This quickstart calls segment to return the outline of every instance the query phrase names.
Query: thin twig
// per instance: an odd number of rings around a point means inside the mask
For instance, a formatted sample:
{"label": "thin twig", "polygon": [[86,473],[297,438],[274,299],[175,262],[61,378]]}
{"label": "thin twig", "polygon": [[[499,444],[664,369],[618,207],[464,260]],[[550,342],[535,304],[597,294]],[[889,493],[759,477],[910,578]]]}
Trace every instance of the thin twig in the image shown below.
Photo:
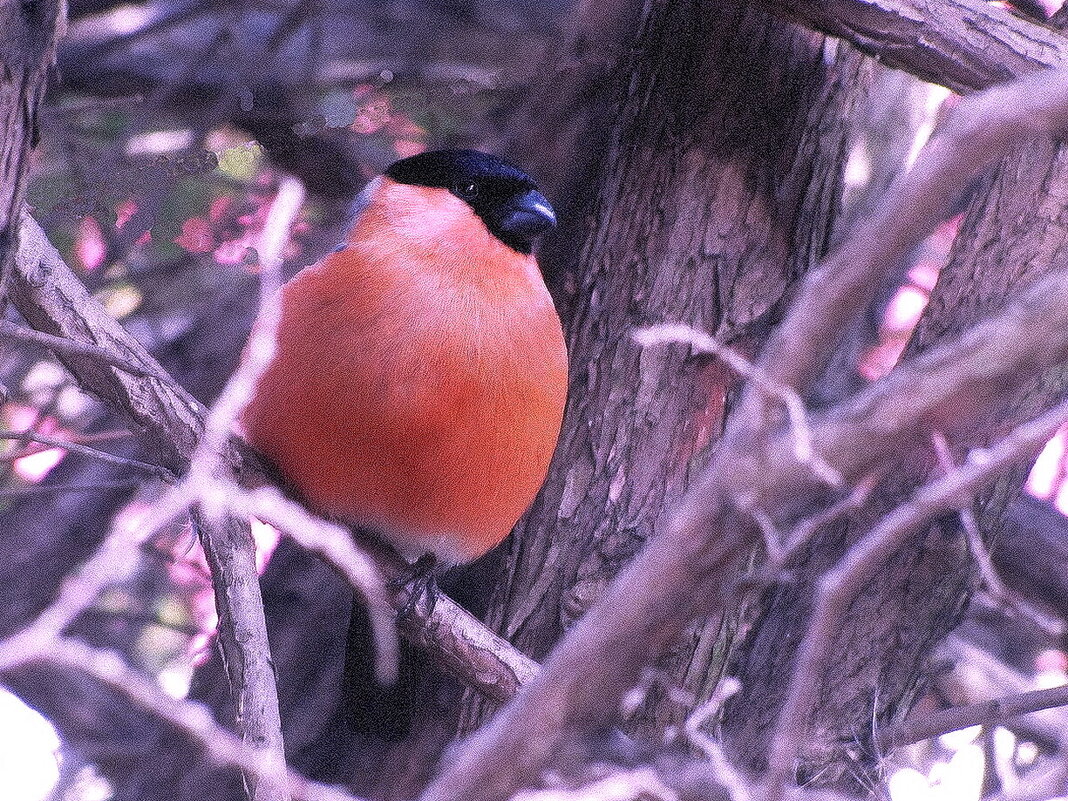
{"label": "thin twig", "polygon": [[39,651],[44,644],[61,636],[67,627],[85,610],[93,604],[106,587],[123,579],[136,567],[137,561],[129,557],[140,543],[146,541],[155,533],[153,529],[142,527],[136,532],[120,529],[113,530],[93,555],[63,581],[57,597],[27,625],[0,641],[0,670],[7,670],[20,664],[26,653]]}
{"label": "thin twig", "polygon": [[840,622],[852,601],[876,571],[909,537],[940,512],[971,503],[973,495],[1005,469],[1028,459],[1068,418],[1068,401],[1036,419],[1018,427],[991,448],[972,452],[967,463],[917,491],[911,499],[888,515],[845,555],[835,568],[821,579],[815,595],[814,608],[807,633],[800,647],[786,700],[779,714],[769,748],[766,801],[780,801],[788,783],[793,780],[796,761],[809,729],[809,720],[823,683],[826,662]]}
{"label": "thin twig", "polygon": [[110,482],[103,482],[76,484],[41,484],[23,487],[6,487],[0,488],[0,499],[71,492],[92,492],[111,489],[135,489],[142,486],[143,481],[114,481]]}
{"label": "thin twig", "polygon": [[[58,392],[52,388],[46,401],[33,407],[33,419],[16,439],[14,446],[15,451],[25,451],[30,443],[29,437],[33,434],[38,433],[39,427],[43,425],[46,419],[54,413],[58,405]],[[0,467],[0,486],[8,484],[15,470],[15,461],[5,459]]]}
{"label": "thin twig", "polygon": [[163,467],[138,460],[111,454],[79,443],[68,439],[57,438],[37,433],[31,430],[21,431],[0,430],[0,439],[16,439],[21,441],[41,444],[59,448],[113,464],[121,465],[132,469],[151,474],[162,480],[173,480],[174,475]]}
{"label": "thin twig", "polygon": [[244,358],[209,411],[199,449],[204,454],[222,454],[241,411],[253,395],[256,384],[273,359],[276,348],[276,335],[281,313],[281,304],[277,294],[281,281],[282,251],[288,239],[290,227],[294,221],[304,198],[303,186],[293,178],[282,178],[276,198],[269,211],[257,249],[259,257],[261,282],[259,310],[256,323],[247,345]]}
{"label": "thin twig", "polygon": [[298,801],[358,801],[354,797],[331,786],[310,781],[290,771],[268,751],[253,748],[215,722],[207,708],[200,704],[173,698],[162,691],[152,680],[132,669],[122,657],[116,653],[91,647],[80,641],[68,638],[49,638],[23,653],[18,663],[43,662],[62,666],[86,673],[168,723],[201,745],[212,760],[220,765],[232,766],[265,782],[281,784],[287,795]]}
{"label": "thin twig", "polygon": [[802,521],[784,538],[780,560],[774,567],[778,567],[787,561],[820,530],[846,513],[860,508],[865,504],[882,477],[882,471],[862,477],[857,481],[850,494],[818,513]]}
{"label": "thin twig", "polygon": [[750,782],[736,770],[727,758],[720,742],[703,731],[704,725],[717,716],[725,701],[742,688],[740,682],[731,676],[721,680],[709,700],[693,711],[685,721],[684,730],[688,739],[704,752],[713,770],[715,777],[726,789],[732,801],[750,801],[753,795],[753,788]]}
{"label": "thin twig", "polygon": [[[998,574],[980,530],[973,508],[969,505],[960,509],[959,514],[971,555],[976,561],[982,583],[993,602],[1006,612],[1019,614],[1030,620],[1052,637],[1062,637],[1065,628],[1063,623],[1043,613],[1021,598],[1010,592]],[[938,430],[932,432],[932,442],[943,473],[948,474],[956,467],[946,437]]]}
{"label": "thin twig", "polygon": [[43,346],[57,353],[94,358],[104,363],[118,368],[134,376],[162,379],[159,373],[155,372],[150,365],[140,365],[101,346],[86,342],[80,342],[52,335],[21,326],[6,320],[0,320],[0,337]]}
{"label": "thin twig", "polygon": [[930,714],[916,720],[910,720],[884,730],[879,735],[879,747],[888,750],[940,736],[944,734],[977,725],[994,726],[1003,724],[1015,717],[1039,711],[1068,705],[1068,684],[1055,687],[1036,690],[973,704],[955,707]]}
{"label": "thin twig", "polygon": [[735,350],[719,342],[707,334],[687,325],[679,324],[661,324],[638,329],[632,333],[634,340],[643,347],[672,343],[687,344],[693,351],[714,355],[731,369],[748,380],[762,393],[781,402],[787,413],[794,444],[794,454],[798,462],[809,467],[819,480],[834,488],[844,487],[844,480],[841,473],[814,452],[812,431],[803,402],[798,393],[790,387],[778,382]]}
{"label": "thin twig", "polygon": [[78,432],[73,440],[79,444],[87,444],[91,443],[112,441],[132,437],[133,433],[127,429],[111,429],[109,430],[90,432]]}

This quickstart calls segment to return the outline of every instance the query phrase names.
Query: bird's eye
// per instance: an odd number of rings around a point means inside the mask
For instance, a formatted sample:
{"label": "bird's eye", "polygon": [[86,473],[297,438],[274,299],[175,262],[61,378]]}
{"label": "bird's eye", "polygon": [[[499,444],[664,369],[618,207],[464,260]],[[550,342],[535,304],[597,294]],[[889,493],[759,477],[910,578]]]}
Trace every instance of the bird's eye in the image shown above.
{"label": "bird's eye", "polygon": [[478,187],[476,183],[468,181],[466,182],[458,182],[454,188],[457,195],[465,199],[470,199],[475,198],[478,194]]}

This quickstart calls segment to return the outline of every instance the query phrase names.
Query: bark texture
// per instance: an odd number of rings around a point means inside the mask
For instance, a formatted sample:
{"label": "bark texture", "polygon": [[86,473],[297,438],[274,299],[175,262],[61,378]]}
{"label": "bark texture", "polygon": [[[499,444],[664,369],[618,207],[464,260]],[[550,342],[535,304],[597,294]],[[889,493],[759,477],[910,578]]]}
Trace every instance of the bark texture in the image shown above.
{"label": "bark texture", "polygon": [[1022,17],[1008,9],[977,0],[941,0],[936,6],[922,0],[777,0],[772,6],[816,29],[842,38],[887,65],[960,92],[984,88],[1038,69],[1062,64],[1068,51],[1068,44],[1062,35],[1048,26]]}
{"label": "bark texture", "polygon": [[[635,327],[666,321],[688,322],[744,349],[756,350],[796,278],[822,255],[838,201],[850,109],[865,81],[858,55],[741,3],[655,2],[643,9],[634,45],[616,67],[617,113],[597,202],[574,262],[576,288],[568,330],[572,382],[562,436],[548,481],[528,517],[513,535],[487,619],[531,657],[540,658],[643,544],[701,466],[720,431],[733,377],[717,364],[671,349],[640,350],[630,336]],[[699,691],[706,682],[716,625],[705,641],[698,630],[670,661],[676,680]],[[677,717],[678,710],[663,710],[645,723],[657,729]],[[464,724],[468,729],[488,710],[470,709]],[[699,642],[700,664],[688,665]]]}
{"label": "bark texture", "polygon": [[[551,101],[555,77],[569,84],[558,108],[537,100],[519,124],[513,152],[534,153],[539,139],[555,143],[540,174],[570,218],[548,261],[559,267],[553,289],[567,302],[573,374],[565,434],[545,492],[497,566],[491,559],[460,578],[457,590],[498,581],[489,618],[531,655],[541,657],[644,542],[705,461],[730,403],[733,378],[717,365],[674,348],[640,351],[628,336],[635,326],[669,320],[694,324],[749,352],[756,352],[796,280],[823,252],[835,214],[850,114],[865,74],[857,54],[742,3],[658,0],[646,3],[586,4],[577,30],[544,80]],[[345,782],[373,798],[410,797],[424,784],[455,729],[462,688],[430,671],[416,689],[422,720],[413,738],[399,745],[359,739],[338,722],[334,707],[350,592],[339,576],[302,551],[283,544],[263,581],[292,763],[318,779]],[[828,688],[829,714],[843,714],[844,725],[821,724],[819,743],[831,757],[865,739],[874,697],[880,719],[906,708],[927,648],[955,615],[968,584],[968,557],[950,525],[889,569],[888,585],[857,605],[859,613],[875,619],[929,606],[898,635],[909,644],[900,665],[887,665],[899,643],[856,629],[842,643],[857,651],[841,691]],[[798,584],[767,595],[763,614],[740,665],[754,665],[732,723],[737,742],[759,744],[763,725],[778,707],[773,682],[789,669],[788,638],[798,633],[806,584],[869,518],[828,532],[800,563]],[[878,27],[878,37],[842,22],[840,30],[855,38],[870,35],[880,54],[911,37],[920,44],[899,49],[904,65],[952,84],[980,84],[1059,58],[1059,38],[1048,31],[1010,54],[988,46],[990,32],[1019,40],[1021,33],[1000,15],[976,37],[942,37],[933,49],[965,54],[958,59],[924,61],[924,30]],[[99,743],[94,755],[121,776],[119,798],[234,798],[240,791],[236,774],[220,775],[163,727],[136,718],[114,729],[137,731],[139,752],[164,755],[138,770],[128,770],[132,744]],[[723,658],[719,625],[696,627],[666,662],[672,681],[701,694],[716,677]],[[217,659],[200,671],[193,695],[223,710],[230,697]],[[972,301],[967,269],[940,287],[946,320]],[[686,710],[664,704],[640,717],[639,728],[657,732]],[[1051,200],[1040,216],[1054,219],[1036,264],[1058,255],[1058,207]],[[909,478],[885,489],[879,508],[887,508],[922,473],[909,467]],[[61,531],[87,549],[99,531],[80,532],[76,519]],[[479,703],[467,703],[463,727],[471,727],[489,711]],[[64,702],[46,682],[36,690],[58,709]],[[100,695],[88,691],[84,708],[109,708]],[[929,320],[932,342],[949,335]],[[69,562],[46,562],[59,579]],[[972,15],[974,6],[954,3],[951,8]],[[18,553],[18,543],[0,541],[0,547]],[[64,560],[77,555],[63,539]],[[1032,258],[1017,250],[998,258]],[[739,727],[751,714],[753,734]],[[988,298],[1008,291],[1009,280]],[[209,354],[223,349],[203,341]],[[877,13],[898,13],[886,4]]]}
{"label": "bark texture", "polygon": [[4,276],[0,288],[7,289],[17,247],[19,222],[24,200],[30,153],[37,144],[38,132],[38,115],[47,84],[48,72],[54,61],[57,41],[65,23],[65,6],[54,0],[27,3],[4,0],[0,5],[0,30],[5,31],[0,46],[0,275]]}
{"label": "bark texture", "polygon": [[[834,672],[826,678],[800,778],[820,777],[820,783],[860,780],[876,760],[871,743],[881,727],[901,721],[928,680],[927,662],[932,648],[955,626],[975,584],[974,564],[955,515],[945,517],[904,548],[856,600],[840,632]],[[1068,188],[1068,165],[1060,148],[1047,138],[1018,149],[978,186],[949,259],[903,359],[909,361],[958,335],[1002,306],[1007,298],[1064,260],[1065,226],[1064,198]],[[734,754],[752,769],[762,769],[768,737],[793,666],[793,647],[807,627],[808,599],[819,576],[878,519],[940,470],[932,455],[896,463],[864,512],[821,533],[792,567],[792,583],[779,585],[766,593],[736,669],[744,689],[728,708],[723,727]],[[979,424],[955,433],[950,442],[956,460],[962,460],[970,449],[988,445],[1012,427],[1038,414],[1065,395],[1065,367],[1053,366],[1041,379],[1006,388],[1001,399]],[[989,539],[996,534],[1006,505],[1019,494],[1027,468],[1017,468],[980,497],[976,505],[981,531]]]}

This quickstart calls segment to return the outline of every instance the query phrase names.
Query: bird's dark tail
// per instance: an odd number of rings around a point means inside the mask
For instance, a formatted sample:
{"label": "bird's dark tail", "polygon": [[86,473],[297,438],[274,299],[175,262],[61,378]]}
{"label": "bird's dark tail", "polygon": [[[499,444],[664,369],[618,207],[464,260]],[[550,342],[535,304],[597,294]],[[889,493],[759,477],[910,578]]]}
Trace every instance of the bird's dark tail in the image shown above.
{"label": "bird's dark tail", "polygon": [[417,685],[422,666],[422,657],[416,648],[402,638],[399,644],[397,682],[391,686],[383,686],[376,681],[374,666],[375,653],[369,616],[363,598],[357,593],[353,600],[346,646],[344,671],[341,690],[341,711],[343,719],[354,731],[390,741],[402,740],[409,734],[416,701]]}

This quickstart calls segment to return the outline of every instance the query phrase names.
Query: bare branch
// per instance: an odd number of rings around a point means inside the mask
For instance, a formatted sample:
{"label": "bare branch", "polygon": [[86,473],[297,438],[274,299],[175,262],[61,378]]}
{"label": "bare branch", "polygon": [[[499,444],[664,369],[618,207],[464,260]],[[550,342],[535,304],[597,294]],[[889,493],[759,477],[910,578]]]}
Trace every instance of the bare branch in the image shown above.
{"label": "bare branch", "polygon": [[95,358],[106,364],[119,368],[133,376],[140,377],[161,377],[150,371],[147,367],[92,343],[76,341],[26,328],[6,320],[0,320],[0,337],[43,346],[56,353]]}
{"label": "bare branch", "polygon": [[[227,515],[211,518],[197,508],[192,515],[211,573],[215,602],[219,620],[217,632],[225,669],[236,708],[235,722],[242,741],[264,754],[264,760],[285,766],[283,740],[275,674],[270,649],[256,563],[256,550],[248,519]],[[277,778],[245,773],[246,790],[250,801],[287,801],[287,795]]]}
{"label": "bare branch", "polygon": [[[1025,289],[994,316],[966,331],[955,345],[930,350],[893,370],[888,376],[812,420],[815,449],[850,482],[877,469],[889,456],[926,443],[933,427],[950,434],[968,433],[981,418],[980,410],[1001,402],[1006,390],[1018,385],[1021,379],[1060,364],[1068,355],[1068,332],[1060,299],[1068,290],[1068,272],[1054,270]],[[849,313],[844,307],[856,300],[842,297],[838,306],[824,306],[824,297],[838,294],[834,269],[842,269],[841,280],[850,284],[854,292],[867,293],[878,281],[856,274],[841,254],[852,254],[868,270],[883,259],[872,243],[887,241],[894,250],[914,234],[897,226],[890,212],[880,211],[877,216],[886,230],[874,234],[875,222],[864,226],[819,268],[781,330],[794,332],[776,336],[776,355],[762,357],[761,367],[774,359],[790,380],[801,380],[798,366],[807,361],[804,383],[818,372],[821,350],[829,352]],[[728,482],[732,495],[756,494],[752,503],[776,519],[789,518],[812,496],[811,482],[795,467],[792,447],[775,439],[765,443],[759,435],[769,423],[763,393],[748,389],[728,434],[735,441],[720,446],[736,454],[731,470],[716,478]],[[1004,113],[995,114],[983,136],[1000,143],[1013,136],[1028,137],[1036,125],[1054,127],[1054,117],[1068,115],[1068,98],[1059,93],[1066,73],[1050,73],[1017,84],[1018,98],[1005,86],[972,100],[982,102],[966,114],[970,117],[994,99],[1011,106],[1042,103],[1031,97],[1031,86],[1041,84],[1033,93],[1058,111],[1031,109],[1045,116],[1046,122],[1023,123]],[[940,144],[929,158],[926,150],[917,165],[921,206],[943,190],[928,184],[958,180],[945,178],[945,164],[930,162],[944,149]],[[902,185],[889,206],[904,215],[912,214]],[[958,129],[983,128],[975,121],[954,126]],[[956,162],[956,154],[949,154],[947,164]],[[929,220],[911,222],[925,228]]]}
{"label": "bare branch", "polygon": [[[959,635],[951,635],[936,648],[932,658],[936,664],[953,664],[953,669],[936,674],[933,679],[939,694],[948,699],[955,706],[966,707],[1009,695],[1021,695],[1034,690],[1033,678],[1011,667],[986,650]],[[1068,726],[1068,708],[1050,708],[1042,714],[1013,719],[1003,725],[1017,733],[1020,738],[1042,743],[1054,744],[1059,742]],[[893,733],[898,724],[891,724],[888,728]],[[875,732],[881,738],[889,735],[882,732]],[[899,724],[908,727],[911,722],[907,720]]]}
{"label": "bare branch", "polygon": [[[230,438],[230,428],[262,366],[254,361],[238,371],[209,415],[205,433],[192,456],[188,476],[161,498],[135,538],[121,531],[113,534],[83,568],[77,580],[68,580],[57,600],[32,623],[0,645],[0,666],[27,650],[28,644],[52,640],[116,578],[117,565],[128,563],[115,555],[150,537],[164,524],[197,503],[210,512],[198,527],[211,570],[220,622],[219,635],[237,704],[237,722],[244,741],[264,752],[266,759],[284,766],[280,716],[255,561],[255,549],[247,519],[224,515],[226,487],[216,482],[214,477],[224,475],[223,460]],[[264,235],[264,259],[272,263],[263,273],[277,277],[281,251],[304,196],[297,182],[284,183],[268,218],[269,231]],[[278,781],[260,782],[260,774],[246,774],[250,787],[250,797],[259,801],[281,801],[287,796]],[[267,308],[275,287],[267,286],[263,297]],[[165,375],[161,369],[151,370],[156,377]]]}
{"label": "bare branch", "polygon": [[[1068,71],[1046,72],[993,88],[963,100],[935,137],[928,143],[911,170],[898,176],[874,215],[860,225],[846,241],[806,277],[790,313],[768,341],[758,365],[772,380],[805,394],[820,375],[841,336],[856,316],[867,307],[882,278],[950,211],[954,200],[984,168],[988,167],[1026,137],[1061,132],[1068,123],[1068,101],[1064,92]],[[766,419],[765,398],[754,388],[748,389],[740,405],[739,416],[752,424]]]}
{"label": "bare branch", "polygon": [[[969,550],[979,569],[980,577],[983,585],[993,601],[1009,614],[1015,613],[1023,615],[1053,637],[1062,637],[1065,631],[1064,623],[1042,612],[1021,598],[1012,594],[1001,580],[993,564],[989,550],[984,541],[973,509],[968,505],[959,510],[961,524],[968,542]],[[932,435],[932,441],[943,472],[947,474],[953,471],[955,465],[946,438],[941,432],[936,430]]]}
{"label": "bare branch", "polygon": [[269,211],[259,242],[258,252],[261,275],[261,293],[257,323],[248,342],[244,359],[224,388],[209,413],[203,437],[198,446],[200,452],[222,457],[239,414],[252,396],[257,382],[274,357],[278,324],[281,316],[281,304],[276,294],[281,283],[282,251],[288,240],[290,229],[304,200],[304,188],[296,179],[284,177]]}
{"label": "bare branch", "polygon": [[107,482],[72,484],[40,484],[23,487],[8,487],[0,488],[0,498],[14,498],[31,495],[41,495],[70,492],[91,492],[110,489],[133,489],[142,486],[142,481],[117,481],[115,482]]}
{"label": "bare branch", "polygon": [[148,473],[162,480],[171,480],[175,476],[162,467],[137,460],[111,454],[70,440],[52,437],[31,431],[16,431],[0,430],[0,439],[14,439],[56,447],[103,461],[128,467],[135,470]]}
{"label": "bare branch", "polygon": [[853,600],[873,574],[913,533],[938,513],[970,503],[974,493],[991,482],[1002,470],[1031,458],[1037,450],[1068,418],[1068,401],[1038,418],[1017,428],[992,448],[972,452],[966,464],[919,490],[909,502],[899,507],[873,528],[819,583],[807,634],[799,650],[788,694],[779,715],[770,747],[766,791],[769,801],[782,799],[786,784],[793,779],[796,759],[807,734],[809,713],[815,704],[825,671],[826,661],[837,633],[837,625]]}
{"label": "bare branch", "polygon": [[1004,8],[978,0],[940,0],[934,3],[914,0],[779,0],[772,7],[822,32],[840,37],[889,66],[904,70],[924,80],[941,84],[958,92],[980,89],[1047,67],[1063,65],[1068,55],[1068,42],[1061,33],[1040,23],[1026,19]]}
{"label": "bare branch", "polygon": [[787,411],[794,444],[794,455],[798,462],[808,467],[818,479],[832,487],[839,488],[845,485],[842,475],[813,451],[812,433],[802,399],[794,390],[777,382],[735,350],[719,342],[707,334],[692,327],[680,324],[662,324],[636,330],[632,336],[643,347],[669,343],[687,344],[695,352],[712,354],[766,395],[779,401]]}
{"label": "bare branch", "polygon": [[432,601],[411,606],[403,589],[388,595],[383,591],[380,576],[392,585],[409,577],[408,565],[375,550],[366,551],[355,546],[349,533],[337,526],[309,515],[302,507],[287,499],[274,487],[266,487],[246,492],[232,486],[229,490],[232,505],[276,527],[303,547],[321,556],[343,574],[352,586],[362,593],[368,605],[376,646],[380,650],[375,669],[383,682],[390,681],[396,668],[396,656],[393,618],[380,613],[387,605],[407,611],[400,623],[402,630],[411,641],[434,654],[440,666],[475,689],[498,701],[507,701],[537,673],[538,665],[496,634],[447,596],[436,591]]}
{"label": "bare branch", "polygon": [[[16,278],[11,287],[11,299],[22,316],[36,329],[64,339],[109,350],[123,361],[143,366],[148,375],[164,376],[165,372],[144,348],[134,339],[102,308],[65,264],[40,227],[28,214],[23,214],[20,232],[20,248],[15,260]],[[91,356],[56,353],[82,386],[126,416],[136,430],[142,431],[144,440],[161,464],[174,473],[180,473],[199,439],[202,428],[203,407],[171,380],[136,376]]]}
{"label": "bare branch", "polygon": [[390,682],[395,674],[397,658],[393,617],[383,613],[386,608],[404,609],[406,613],[399,625],[408,639],[433,654],[439,666],[477,690],[498,701],[508,701],[537,673],[538,665],[490,630],[480,621],[436,589],[432,600],[412,606],[404,590],[389,590],[383,579],[393,584],[409,577],[410,569],[402,560],[372,542],[358,549],[348,531],[311,515],[299,505],[285,498],[275,487],[262,487],[249,491],[216,479],[212,490],[224,497],[231,512],[241,512],[270,523],[303,547],[319,555],[340,571],[367,602],[377,650],[376,671],[383,682]]}
{"label": "bare branch", "polygon": [[77,640],[63,638],[48,640],[22,655],[21,663],[42,662],[58,665],[87,673],[187,735],[203,747],[212,760],[220,764],[234,767],[265,782],[281,785],[286,795],[298,801],[355,801],[354,797],[329,786],[310,781],[286,769],[284,764],[270,751],[253,748],[215,722],[207,708],[197,703],[175,699],[162,692],[154,682],[131,668],[122,657],[112,652],[93,648]]}
{"label": "bare branch", "polygon": [[[192,457],[188,474],[172,494],[199,508],[194,518],[211,572],[219,623],[218,631],[227,674],[236,702],[238,727],[244,742],[263,752],[268,761],[284,767],[285,759],[277,691],[256,564],[255,546],[247,515],[235,514],[229,502],[232,497],[225,456],[234,422],[255,388],[256,381],[272,360],[280,303],[276,296],[281,274],[282,252],[304,199],[304,189],[297,179],[284,177],[269,211],[259,243],[261,275],[260,326],[251,338],[245,360],[229,380],[208,414],[204,433]],[[287,794],[277,778],[245,773],[250,801],[286,801]],[[163,498],[161,505],[175,508],[179,503]]]}
{"label": "bare branch", "polygon": [[953,731],[978,725],[990,726],[1003,724],[1013,718],[1034,712],[1068,705],[1068,684],[1051,688],[1041,689],[969,705],[955,707],[931,714],[921,719],[908,721],[883,731],[879,739],[880,748],[891,749],[939,736]]}
{"label": "bare branch", "polygon": [[726,789],[732,801],[749,801],[753,796],[753,787],[748,778],[743,776],[731,765],[724,752],[721,743],[704,732],[703,727],[707,722],[716,718],[725,700],[738,691],[741,686],[737,679],[728,677],[721,681],[708,701],[693,711],[685,721],[684,730],[688,739],[703,751],[718,780]]}

